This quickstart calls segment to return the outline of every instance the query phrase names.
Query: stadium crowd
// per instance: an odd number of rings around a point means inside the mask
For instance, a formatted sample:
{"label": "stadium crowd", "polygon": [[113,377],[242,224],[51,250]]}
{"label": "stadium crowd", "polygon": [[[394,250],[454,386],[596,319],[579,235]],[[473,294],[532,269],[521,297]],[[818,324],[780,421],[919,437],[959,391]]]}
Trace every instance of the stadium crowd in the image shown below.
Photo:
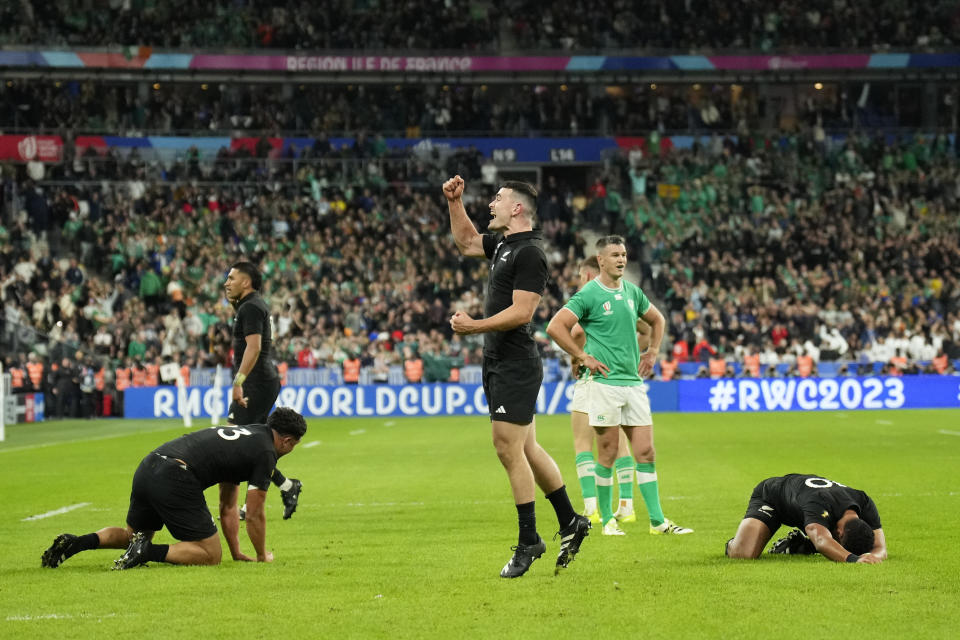
{"label": "stadium crowd", "polygon": [[[768,92],[755,85],[634,83],[605,85],[593,84],[368,84],[348,85],[217,83],[141,83],[98,81],[46,81],[9,79],[0,84],[0,129],[10,132],[118,135],[244,135],[331,136],[366,131],[389,137],[496,135],[513,136],[641,135],[653,129],[683,133],[748,129],[792,129],[799,123],[841,130],[857,126],[886,127],[917,127],[922,117],[914,102],[898,95],[895,83],[798,84]],[[954,113],[952,86],[941,89],[938,124],[948,126]]]}
{"label": "stadium crowd", "polygon": [[[200,187],[163,171],[148,179],[129,157],[117,157],[115,179],[90,181],[69,162],[57,169],[66,183],[31,182],[22,168],[4,167],[4,207],[0,223],[0,289],[6,369],[20,371],[19,385],[50,390],[54,415],[75,412],[88,393],[156,382],[161,362],[179,362],[188,370],[229,363],[231,309],[221,293],[224,273],[240,257],[256,259],[265,272],[265,294],[274,312],[277,354],[284,367],[335,367],[352,376],[358,360],[374,381],[386,381],[390,367],[403,367],[407,381],[436,381],[456,377],[459,366],[479,362],[479,339],[451,336],[447,319],[455,308],[478,314],[486,266],[462,264],[453,245],[438,185],[450,170],[459,170],[477,188],[467,210],[481,227],[494,182],[479,188],[481,168],[454,154],[423,159],[423,186],[373,180],[366,174],[316,179],[309,161],[293,188],[250,183]],[[704,375],[773,374],[768,367],[785,365],[806,376],[821,362],[882,363],[888,372],[952,372],[951,360],[960,357],[960,231],[955,213],[960,194],[955,148],[947,135],[895,140],[855,136],[840,145],[811,136],[705,138],[691,149],[660,153],[624,152],[584,191],[546,175],[538,214],[549,244],[550,284],[535,318],[544,355],[552,361],[560,355],[541,330],[576,287],[578,261],[589,251],[582,230],[624,233],[642,285],[669,318],[661,376],[677,375],[675,362],[701,362]],[[35,332],[48,337],[49,348],[31,349]]]}
{"label": "stadium crowd", "polygon": [[493,0],[459,5],[438,0],[360,0],[309,3],[302,0],[216,0],[202,4],[185,0],[63,0],[56,2],[21,0],[4,3],[0,10],[0,44],[86,45],[134,45],[175,48],[238,48],[355,50],[464,50],[482,52],[530,50],[666,49],[695,52],[730,49],[777,50],[838,48],[855,49],[946,46],[960,39],[960,14],[955,3],[943,0],[909,4],[898,0],[811,0],[805,3],[745,1],[734,7],[722,0],[652,1],[600,0],[588,4],[577,0],[559,0],[546,5],[528,0]]}
{"label": "stadium crowd", "polygon": [[[88,81],[45,82],[9,80],[0,87],[0,127],[31,132],[68,130],[79,133],[151,132],[157,134],[211,132],[332,132],[375,131],[387,136],[408,136],[464,134],[527,135],[553,132],[568,135],[637,133],[655,128],[675,130],[732,129],[747,112],[755,109],[756,98],[749,91],[738,94],[735,101],[728,85],[627,86],[563,85],[290,85],[283,87],[243,84],[159,84],[143,93],[139,85]],[[814,106],[831,122],[838,110],[821,97]]]}

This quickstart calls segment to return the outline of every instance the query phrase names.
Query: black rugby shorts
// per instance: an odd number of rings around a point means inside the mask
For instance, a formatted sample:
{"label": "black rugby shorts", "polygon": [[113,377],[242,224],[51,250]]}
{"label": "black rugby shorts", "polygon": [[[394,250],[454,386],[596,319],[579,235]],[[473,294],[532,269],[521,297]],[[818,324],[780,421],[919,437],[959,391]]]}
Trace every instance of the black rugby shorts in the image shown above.
{"label": "black rugby shorts", "polygon": [[227,416],[229,422],[236,425],[265,424],[267,419],[273,408],[281,388],[280,378],[264,381],[256,381],[246,380],[243,385],[243,396],[247,398],[247,407],[242,406],[235,402],[231,402]]}
{"label": "black rugby shorts", "polygon": [[216,534],[217,528],[207,506],[203,488],[192,472],[173,458],[165,458],[155,453],[150,453],[143,459],[134,475],[126,523],[135,531],[158,531],[165,525],[172,537],[182,541],[199,541]]}
{"label": "black rugby shorts", "polygon": [[521,425],[529,425],[533,420],[543,375],[542,361],[538,358],[516,359],[494,359],[485,357],[483,361],[482,375],[484,392],[488,403],[491,420],[503,421]]}

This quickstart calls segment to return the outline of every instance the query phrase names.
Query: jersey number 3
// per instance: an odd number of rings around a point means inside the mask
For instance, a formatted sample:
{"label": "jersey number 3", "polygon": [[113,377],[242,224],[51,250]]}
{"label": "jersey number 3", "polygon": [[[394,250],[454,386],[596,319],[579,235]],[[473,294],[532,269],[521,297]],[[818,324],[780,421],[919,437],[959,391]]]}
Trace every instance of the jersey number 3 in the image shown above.
{"label": "jersey number 3", "polygon": [[241,435],[245,436],[252,435],[252,432],[243,427],[232,427],[230,428],[218,428],[217,433],[220,437],[226,440],[237,440]]}

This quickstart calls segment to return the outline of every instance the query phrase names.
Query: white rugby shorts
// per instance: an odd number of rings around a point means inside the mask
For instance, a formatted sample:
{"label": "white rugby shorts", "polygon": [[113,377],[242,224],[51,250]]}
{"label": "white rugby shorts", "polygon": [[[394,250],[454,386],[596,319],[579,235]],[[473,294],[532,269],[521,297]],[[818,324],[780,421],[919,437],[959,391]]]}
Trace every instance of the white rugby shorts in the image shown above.
{"label": "white rugby shorts", "polygon": [[576,380],[573,389],[573,395],[571,400],[570,409],[571,412],[589,413],[589,390],[593,383],[590,379],[586,378]]}
{"label": "white rugby shorts", "polygon": [[588,406],[589,424],[594,427],[637,426],[648,426],[653,424],[650,404],[645,385],[627,386],[615,386],[594,381],[588,388]]}

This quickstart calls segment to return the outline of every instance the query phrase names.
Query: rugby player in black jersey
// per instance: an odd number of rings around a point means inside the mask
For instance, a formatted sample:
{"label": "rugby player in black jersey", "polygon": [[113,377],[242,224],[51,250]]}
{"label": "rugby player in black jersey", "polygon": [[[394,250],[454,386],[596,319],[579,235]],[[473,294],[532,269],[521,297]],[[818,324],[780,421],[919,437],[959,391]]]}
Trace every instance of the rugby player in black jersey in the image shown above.
{"label": "rugby player in black jersey", "polygon": [[878,564],[887,558],[887,547],[877,507],[871,498],[864,492],[816,475],[802,474],[789,474],[784,476],[768,478],[757,485],[751,496],[746,513],[734,537],[726,543],[725,552],[728,557],[749,559],[758,558],[769,541],[781,525],[799,528],[775,544],[770,553],[808,554],[817,552],[836,562]]}
{"label": "rugby player in black jersey", "polygon": [[493,440],[499,458],[509,478],[518,514],[518,544],[511,549],[515,552],[500,573],[503,578],[521,577],[545,551],[547,546],[536,531],[535,490],[538,484],[554,508],[559,524],[560,548],[555,567],[555,574],[573,560],[590,528],[590,520],[575,513],[569,500],[560,470],[551,456],[541,447],[536,438],[535,409],[543,375],[541,359],[533,334],[532,320],[545,288],[548,274],[541,233],[533,227],[536,211],[537,190],[528,183],[507,181],[489,204],[488,234],[479,234],[467,214],[463,202],[464,180],[458,175],[444,182],[443,192],[447,200],[452,234],[462,255],[490,260],[490,269],[485,298],[484,319],[475,319],[458,310],[450,320],[451,328],[459,335],[484,333],[483,386],[489,408]]}
{"label": "rugby player in black jersey", "polygon": [[[236,310],[232,334],[233,338],[233,373],[232,398],[227,417],[229,425],[264,424],[275,403],[281,387],[281,382],[272,351],[272,327],[269,309],[259,293],[262,283],[262,276],[258,268],[251,262],[241,261],[232,265],[224,284],[226,296]],[[279,487],[284,508],[283,519],[289,519],[296,509],[302,485],[299,480],[285,477],[279,469],[275,469],[271,481]],[[244,521],[246,514],[246,504],[240,508],[240,519]]]}
{"label": "rugby player in black jersey", "polygon": [[[241,426],[213,427],[187,434],[159,446],[142,460],[134,475],[125,527],[109,527],[84,535],[61,534],[41,556],[42,567],[55,568],[77,553],[98,548],[127,550],[114,564],[114,569],[129,569],[151,561],[188,565],[214,565],[220,563],[222,552],[216,525],[204,498],[204,489],[219,483],[219,513],[222,529],[232,558],[237,561],[271,562],[274,554],[266,549],[264,502],[277,459],[293,450],[306,432],[306,422],[300,414],[289,408],[280,408],[270,415],[266,423]],[[241,549],[238,537],[239,521],[237,504],[239,484],[248,482],[246,528],[256,556],[247,556]],[[165,526],[178,543],[170,545],[152,543],[153,534]]]}

